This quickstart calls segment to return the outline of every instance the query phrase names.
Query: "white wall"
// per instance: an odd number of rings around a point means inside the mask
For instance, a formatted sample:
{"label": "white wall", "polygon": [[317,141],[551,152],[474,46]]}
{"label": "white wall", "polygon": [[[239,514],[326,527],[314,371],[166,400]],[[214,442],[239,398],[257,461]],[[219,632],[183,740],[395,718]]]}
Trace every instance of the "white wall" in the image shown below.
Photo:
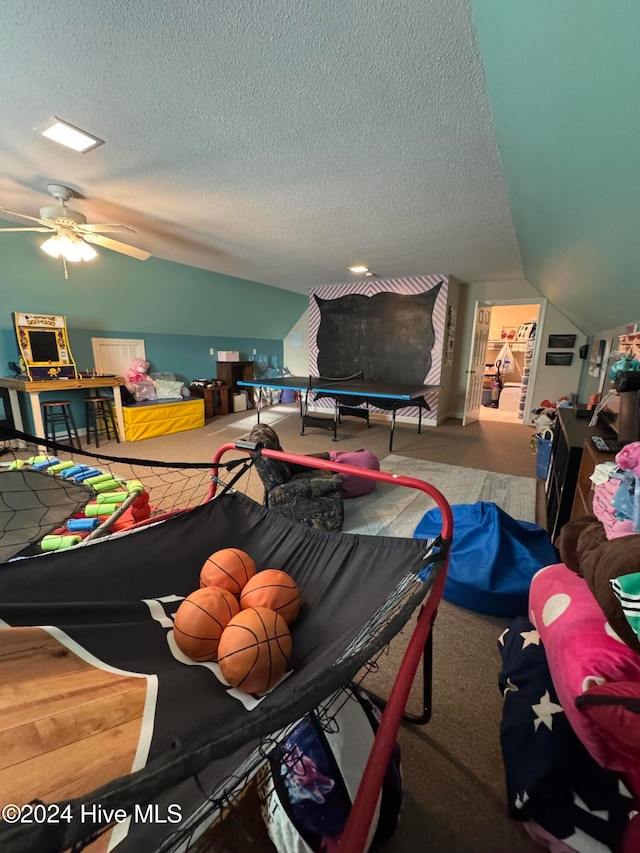
{"label": "white wall", "polygon": [[[583,363],[579,357],[579,347],[585,343],[587,339],[585,335],[551,304],[547,303],[544,321],[544,328],[537,333],[542,335],[539,364],[533,366],[532,373],[533,392],[531,398],[533,407],[539,406],[542,401],[546,399],[552,402],[557,401],[560,397],[578,393],[581,372]],[[572,349],[574,356],[571,366],[545,366],[545,352],[555,352],[547,347],[549,334],[576,334],[576,340],[575,345]]]}
{"label": "white wall", "polygon": [[290,370],[291,374],[298,376],[309,376],[309,312],[307,307],[307,309],[283,341],[283,350],[284,366]]}
{"label": "white wall", "polygon": [[[534,409],[544,398],[554,402],[561,396],[577,392],[582,365],[578,353],[578,347],[586,341],[585,335],[556,309],[547,303],[546,310],[542,310],[537,334],[542,343],[539,360],[533,364],[532,375],[533,388],[530,399]],[[464,409],[468,364],[474,325],[475,302],[529,303],[544,302],[543,296],[528,282],[523,279],[495,282],[477,282],[460,286],[459,329],[460,339],[456,346],[456,368],[452,379],[456,397],[455,408],[456,416],[461,417]],[[576,334],[573,364],[568,367],[547,367],[544,362],[548,335],[555,333]]]}

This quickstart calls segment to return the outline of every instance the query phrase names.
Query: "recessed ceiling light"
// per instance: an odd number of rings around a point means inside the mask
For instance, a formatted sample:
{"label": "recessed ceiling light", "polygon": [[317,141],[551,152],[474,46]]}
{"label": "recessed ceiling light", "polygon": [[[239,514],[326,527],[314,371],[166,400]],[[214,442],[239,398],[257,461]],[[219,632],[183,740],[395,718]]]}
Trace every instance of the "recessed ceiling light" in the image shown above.
{"label": "recessed ceiling light", "polygon": [[104,141],[95,137],[80,129],[56,117],[52,117],[43,125],[35,130],[46,137],[80,153],[84,153],[104,143]]}
{"label": "recessed ceiling light", "polygon": [[365,274],[369,272],[368,267],[367,267],[363,265],[354,265],[356,266],[351,266],[350,265],[349,270],[355,273],[361,274]]}

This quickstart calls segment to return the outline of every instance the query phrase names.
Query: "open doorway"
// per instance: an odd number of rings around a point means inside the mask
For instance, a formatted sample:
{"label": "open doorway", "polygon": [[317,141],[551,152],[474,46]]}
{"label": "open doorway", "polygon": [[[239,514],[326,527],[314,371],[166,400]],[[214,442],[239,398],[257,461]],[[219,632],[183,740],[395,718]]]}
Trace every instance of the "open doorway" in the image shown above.
{"label": "open doorway", "polygon": [[531,406],[528,396],[531,375],[535,364],[537,332],[541,325],[544,302],[517,302],[497,301],[489,303],[477,303],[468,375],[468,382],[463,423],[471,423],[476,420],[518,423],[528,423]]}
{"label": "open doorway", "polygon": [[536,304],[498,304],[491,307],[491,315],[485,362],[485,372],[483,384],[483,398],[480,410],[480,420],[519,423],[523,421],[533,355],[533,342],[537,328],[540,306]]}

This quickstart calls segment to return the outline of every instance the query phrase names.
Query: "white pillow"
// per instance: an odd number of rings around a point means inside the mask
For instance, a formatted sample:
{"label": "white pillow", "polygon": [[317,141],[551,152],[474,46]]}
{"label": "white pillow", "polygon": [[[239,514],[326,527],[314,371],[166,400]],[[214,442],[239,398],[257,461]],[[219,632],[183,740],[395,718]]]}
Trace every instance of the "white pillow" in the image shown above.
{"label": "white pillow", "polygon": [[157,379],[155,382],[157,395],[158,399],[166,399],[181,398],[181,391],[183,387],[183,382],[176,380]]}

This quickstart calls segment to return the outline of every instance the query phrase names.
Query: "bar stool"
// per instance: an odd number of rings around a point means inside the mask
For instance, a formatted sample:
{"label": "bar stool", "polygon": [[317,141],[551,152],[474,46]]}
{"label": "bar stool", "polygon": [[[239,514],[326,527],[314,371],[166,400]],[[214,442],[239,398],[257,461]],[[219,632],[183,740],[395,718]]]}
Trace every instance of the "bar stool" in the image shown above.
{"label": "bar stool", "polygon": [[75,446],[82,451],[82,447],[75,422],[70,401],[64,400],[57,401],[46,401],[41,404],[45,436],[53,441],[57,441],[56,432],[56,425],[63,425],[68,437],[69,446]]}
{"label": "bar stool", "polygon": [[111,440],[112,436],[119,442],[119,437],[117,428],[111,406],[111,398],[103,396],[90,396],[85,398],[85,412],[87,443],[91,443],[92,433],[95,440],[96,447],[99,447],[99,442],[100,436],[104,436],[107,440]]}

